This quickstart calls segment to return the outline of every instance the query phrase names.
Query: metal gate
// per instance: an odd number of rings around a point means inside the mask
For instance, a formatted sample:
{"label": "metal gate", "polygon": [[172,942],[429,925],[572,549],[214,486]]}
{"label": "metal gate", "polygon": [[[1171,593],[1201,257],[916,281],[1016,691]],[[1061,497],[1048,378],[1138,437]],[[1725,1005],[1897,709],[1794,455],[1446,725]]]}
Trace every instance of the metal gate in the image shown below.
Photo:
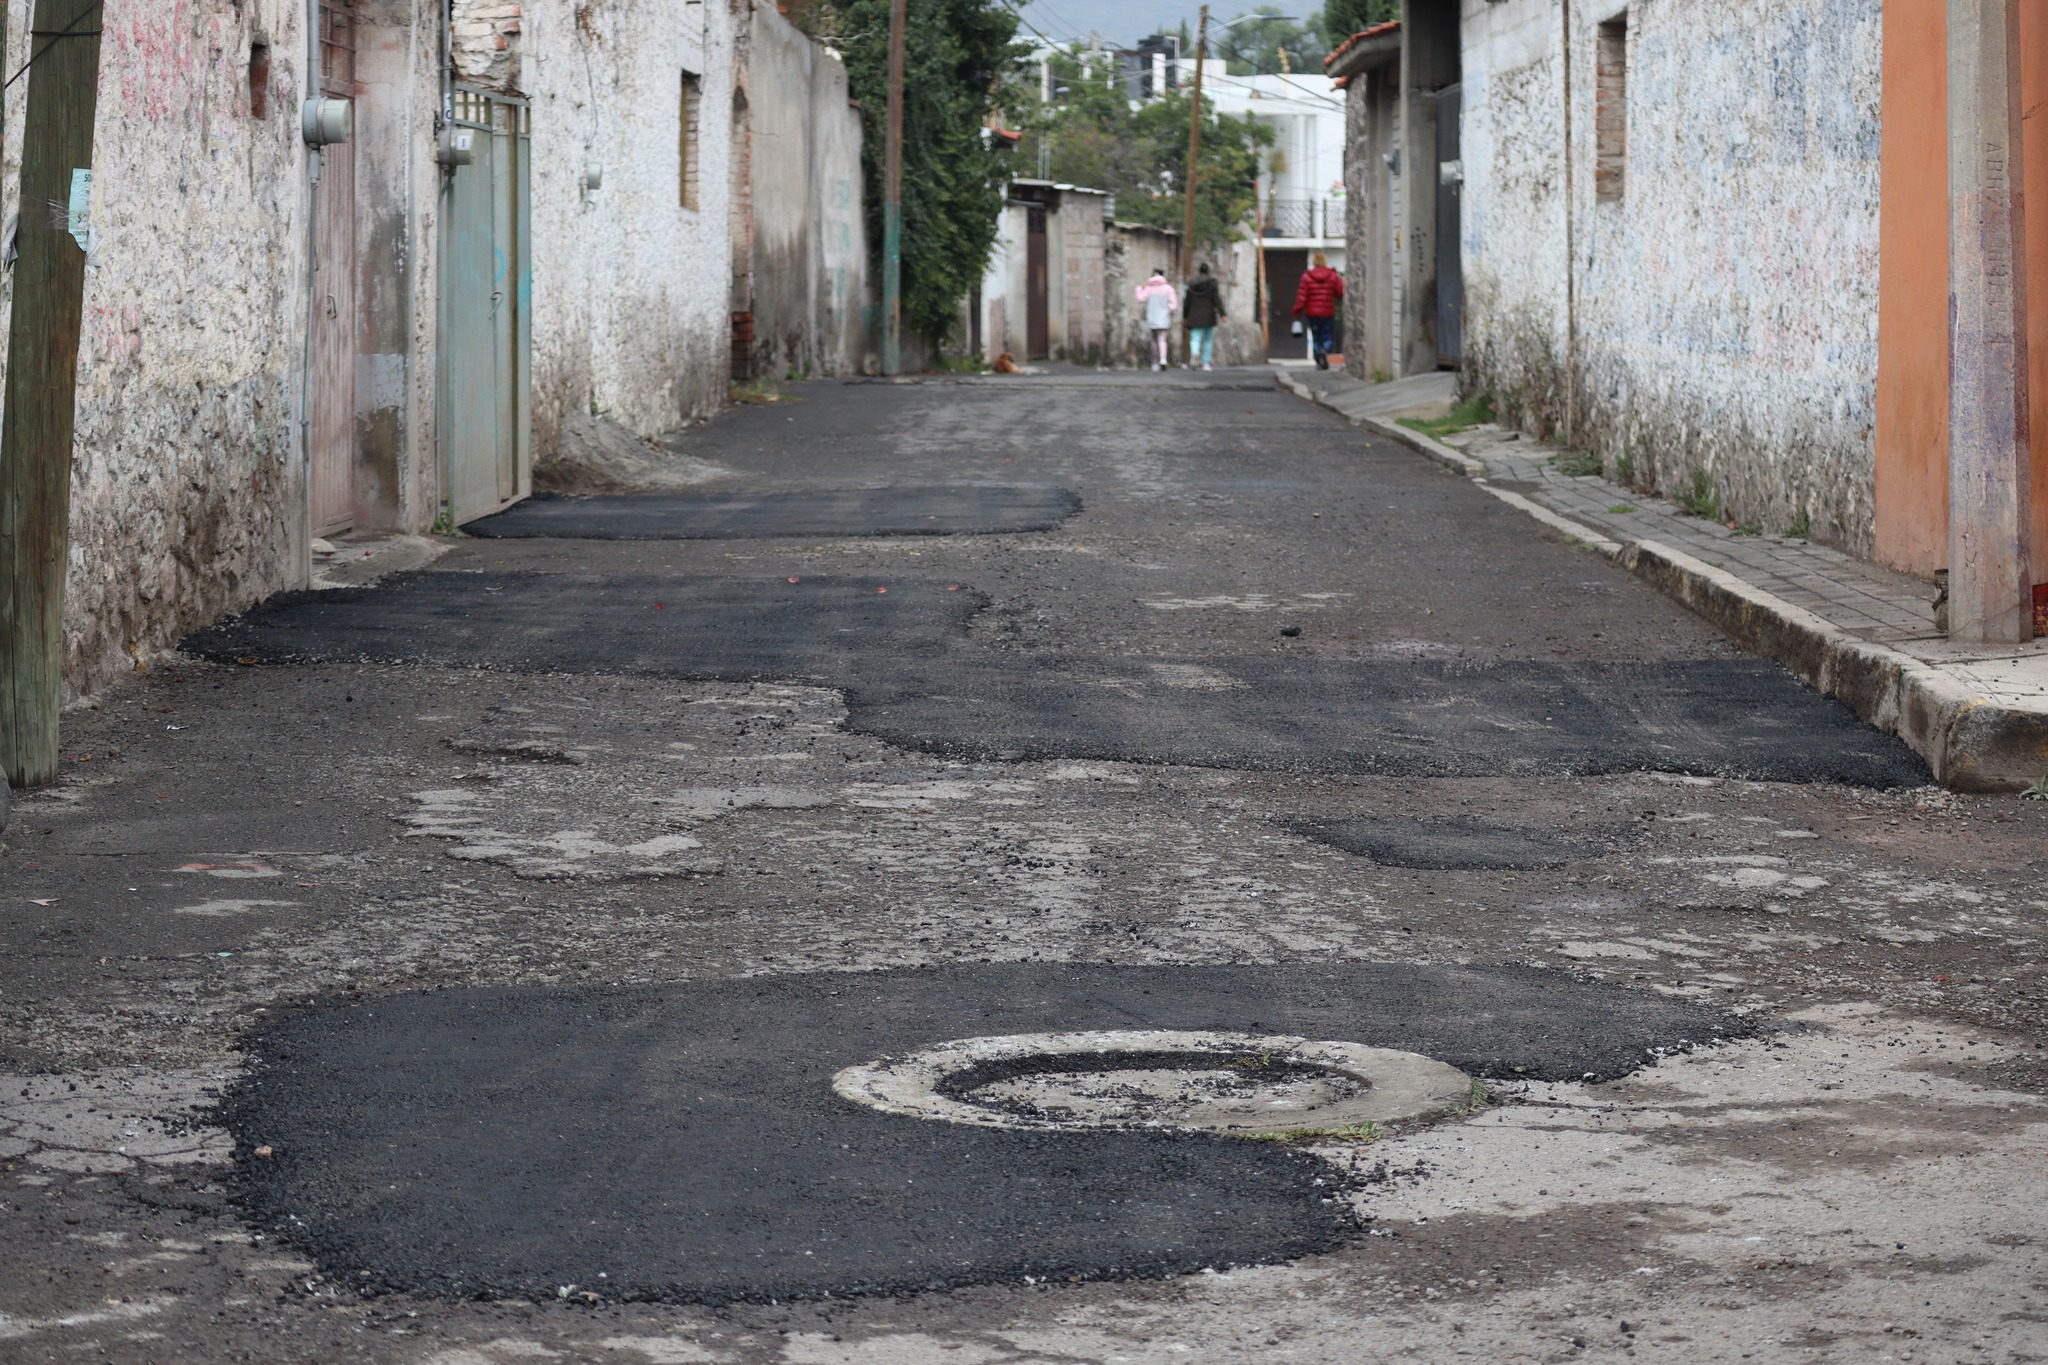
{"label": "metal gate", "polygon": [[1026,360],[1036,360],[1049,358],[1049,277],[1047,211],[1043,205],[1030,205],[1027,210],[1026,330]]}
{"label": "metal gate", "polygon": [[[313,195],[313,297],[311,303],[311,389],[308,434],[311,530],[321,537],[348,529],[353,523],[353,468],[355,460],[356,276],[355,148],[350,142],[322,146],[318,155],[318,176]],[[334,98],[355,98],[356,0],[322,0],[319,10],[322,94]]]}
{"label": "metal gate", "polygon": [[1460,132],[1462,101],[1461,85],[1453,84],[1437,95],[1436,120],[1437,169],[1435,257],[1436,277],[1436,327],[1438,366],[1457,367],[1462,357],[1462,312],[1461,205],[1463,181]]}
{"label": "metal gate", "polygon": [[530,112],[526,102],[459,86],[455,95],[455,124],[475,132],[472,163],[455,167],[444,200],[440,296],[439,419],[445,492],[451,521],[458,525],[498,510],[528,495],[531,487],[531,303]]}

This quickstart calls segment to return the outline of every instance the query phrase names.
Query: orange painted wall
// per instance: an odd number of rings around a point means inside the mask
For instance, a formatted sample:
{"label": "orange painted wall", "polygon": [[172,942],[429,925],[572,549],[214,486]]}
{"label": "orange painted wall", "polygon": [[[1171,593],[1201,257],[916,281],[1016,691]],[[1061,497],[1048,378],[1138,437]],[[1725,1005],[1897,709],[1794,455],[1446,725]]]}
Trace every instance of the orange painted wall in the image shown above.
{"label": "orange painted wall", "polygon": [[[1945,6],[1925,0],[1885,0],[1881,169],[1879,344],[1875,444],[1875,554],[1878,561],[1915,573],[1931,573],[1947,560],[1948,251]],[[2027,234],[2032,432],[2034,577],[2048,580],[2048,116],[2048,0],[2023,0],[2022,19],[2024,191],[2029,208]]]}

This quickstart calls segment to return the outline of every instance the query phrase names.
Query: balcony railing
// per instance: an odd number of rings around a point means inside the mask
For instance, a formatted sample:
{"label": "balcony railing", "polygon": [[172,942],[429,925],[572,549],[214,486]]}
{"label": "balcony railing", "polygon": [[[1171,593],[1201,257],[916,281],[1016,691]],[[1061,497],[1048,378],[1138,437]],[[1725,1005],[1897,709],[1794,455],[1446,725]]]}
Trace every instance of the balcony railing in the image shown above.
{"label": "balcony railing", "polygon": [[1261,235],[1267,238],[1303,239],[1308,238],[1342,238],[1345,226],[1345,201],[1340,198],[1321,199],[1279,199],[1268,201]]}

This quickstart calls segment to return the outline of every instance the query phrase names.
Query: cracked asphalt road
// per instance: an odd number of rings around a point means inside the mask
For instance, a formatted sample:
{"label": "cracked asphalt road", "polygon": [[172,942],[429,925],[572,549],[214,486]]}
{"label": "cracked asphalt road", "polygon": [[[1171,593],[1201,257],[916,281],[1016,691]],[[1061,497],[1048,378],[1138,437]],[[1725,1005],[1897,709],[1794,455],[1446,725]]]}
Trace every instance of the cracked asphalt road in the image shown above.
{"label": "cracked asphalt road", "polygon": [[[1910,757],[1645,588],[1456,479],[1237,374],[1207,385],[1122,376],[799,386],[795,403],[743,410],[678,438],[679,452],[738,472],[717,494],[815,512],[820,491],[957,484],[1072,489],[1083,510],[1048,530],[1007,534],[468,540],[407,579],[280,603],[68,717],[64,781],[18,801],[0,872],[0,1357],[26,1360],[726,1361],[2023,1359],[2044,1354],[2041,1170],[2047,1167],[2042,805],[1931,791]],[[1316,997],[1333,1027],[1493,1075],[1493,1104],[1366,1143],[1330,1136],[1265,1152],[1120,1134],[1021,1141],[837,1111],[801,1079],[834,1058],[1084,1016],[1254,1024]],[[828,1275],[761,1262],[760,1226],[813,1231],[832,1245]],[[914,1200],[872,1187],[876,1171],[937,1171],[1001,1151],[1000,1160]],[[655,1211],[687,1203],[720,1222],[697,1258]],[[1505,1048],[1508,982],[1552,1022]],[[727,1089],[670,1124],[683,1078],[710,1066]],[[898,1003],[821,1009],[835,983],[858,978]],[[1215,1219],[1180,1220],[1173,1194],[1228,1194]],[[873,1149],[819,1159],[831,1133],[867,1127]],[[1427,1008],[1400,981],[1461,980]],[[390,1059],[430,1057],[435,1084]]]}

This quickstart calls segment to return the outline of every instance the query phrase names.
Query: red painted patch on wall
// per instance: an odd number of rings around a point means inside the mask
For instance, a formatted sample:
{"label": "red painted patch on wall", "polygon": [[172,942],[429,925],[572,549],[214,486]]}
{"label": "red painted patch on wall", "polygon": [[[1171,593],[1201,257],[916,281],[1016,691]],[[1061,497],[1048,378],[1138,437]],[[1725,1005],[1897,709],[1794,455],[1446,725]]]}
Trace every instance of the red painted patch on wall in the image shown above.
{"label": "red painted patch on wall", "polygon": [[2033,586],[2033,628],[2036,638],[2048,637],[2048,582]]}

